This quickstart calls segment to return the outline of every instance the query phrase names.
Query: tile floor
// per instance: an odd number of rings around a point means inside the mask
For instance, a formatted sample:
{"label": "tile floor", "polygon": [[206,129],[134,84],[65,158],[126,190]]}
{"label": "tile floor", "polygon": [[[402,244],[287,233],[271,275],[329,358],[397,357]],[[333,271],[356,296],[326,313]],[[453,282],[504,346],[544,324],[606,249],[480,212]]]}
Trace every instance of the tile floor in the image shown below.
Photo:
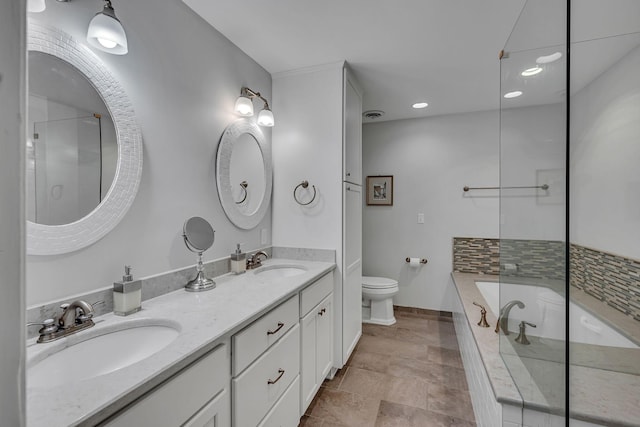
{"label": "tile floor", "polygon": [[301,420],[300,427],[363,427],[368,426],[383,427],[387,426],[402,427],[472,427],[476,425],[452,319],[437,312],[424,310],[420,313],[396,311],[397,324],[390,326],[363,324],[363,334],[352,356],[343,369],[338,372],[333,380],[326,380]]}

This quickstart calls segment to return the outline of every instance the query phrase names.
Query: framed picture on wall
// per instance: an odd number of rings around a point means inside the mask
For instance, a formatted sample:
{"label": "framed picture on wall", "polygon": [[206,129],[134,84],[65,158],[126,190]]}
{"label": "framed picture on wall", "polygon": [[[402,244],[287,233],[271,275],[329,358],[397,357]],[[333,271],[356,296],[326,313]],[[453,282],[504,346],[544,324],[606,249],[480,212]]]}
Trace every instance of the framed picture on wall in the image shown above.
{"label": "framed picture on wall", "polygon": [[374,205],[389,206],[393,205],[393,176],[367,176],[366,183],[367,192],[366,195],[366,201],[367,205]]}

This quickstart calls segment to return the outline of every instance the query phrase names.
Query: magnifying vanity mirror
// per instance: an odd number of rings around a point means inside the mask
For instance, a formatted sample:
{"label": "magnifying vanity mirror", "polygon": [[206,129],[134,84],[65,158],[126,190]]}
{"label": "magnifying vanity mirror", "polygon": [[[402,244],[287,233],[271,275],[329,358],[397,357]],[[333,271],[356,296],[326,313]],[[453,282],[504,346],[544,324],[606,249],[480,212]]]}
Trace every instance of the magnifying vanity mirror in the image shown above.
{"label": "magnifying vanity mirror", "polygon": [[132,106],[121,85],[111,74],[104,63],[89,49],[61,30],[28,20],[29,77],[27,160],[26,171],[27,221],[27,253],[33,255],[50,255],[74,251],[94,243],[114,228],[124,216],[132,204],[138,189],[142,168],[142,142]]}
{"label": "magnifying vanity mirror", "polygon": [[251,229],[257,226],[264,217],[268,209],[271,197],[272,179],[271,150],[260,128],[254,123],[247,119],[240,119],[227,127],[222,135],[217,154],[217,174],[216,179],[219,197],[226,215],[233,224],[242,229]]}
{"label": "magnifying vanity mirror", "polygon": [[198,254],[197,273],[195,278],[186,284],[185,289],[190,292],[196,292],[203,291],[215,288],[215,282],[204,275],[204,270],[202,258],[203,252],[210,248],[214,241],[214,236],[215,232],[210,224],[204,219],[200,217],[192,217],[185,222],[183,229],[183,236],[185,244],[189,250]]}

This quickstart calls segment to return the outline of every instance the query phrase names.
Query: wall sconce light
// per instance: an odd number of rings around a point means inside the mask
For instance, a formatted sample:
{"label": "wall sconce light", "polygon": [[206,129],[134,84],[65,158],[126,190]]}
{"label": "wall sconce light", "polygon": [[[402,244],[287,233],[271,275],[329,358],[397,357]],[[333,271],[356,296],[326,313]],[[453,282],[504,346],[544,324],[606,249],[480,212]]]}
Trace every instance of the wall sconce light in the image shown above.
{"label": "wall sconce light", "polygon": [[36,13],[43,12],[46,8],[45,0],[27,0],[27,11],[31,13]]}
{"label": "wall sconce light", "polygon": [[87,32],[87,40],[90,45],[102,51],[119,55],[123,55],[128,52],[128,48],[126,35],[122,25],[116,16],[110,0],[106,0],[103,9],[94,16],[90,22]]}
{"label": "wall sconce light", "polygon": [[260,98],[264,103],[264,108],[259,112],[257,123],[262,126],[269,127],[274,127],[274,117],[267,100],[258,92],[256,92],[246,87],[242,87],[240,96],[237,99],[235,105],[235,112],[239,115],[245,117],[253,116],[254,112],[253,107],[253,98]]}

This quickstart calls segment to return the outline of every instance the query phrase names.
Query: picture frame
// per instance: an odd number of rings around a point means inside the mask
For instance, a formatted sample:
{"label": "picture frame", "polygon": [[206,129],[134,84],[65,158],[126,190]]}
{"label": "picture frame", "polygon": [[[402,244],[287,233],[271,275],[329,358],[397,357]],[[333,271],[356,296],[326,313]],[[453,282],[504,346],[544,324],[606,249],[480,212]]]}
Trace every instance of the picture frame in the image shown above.
{"label": "picture frame", "polygon": [[366,204],[372,206],[393,206],[393,175],[387,175],[385,176],[367,176],[366,181]]}

